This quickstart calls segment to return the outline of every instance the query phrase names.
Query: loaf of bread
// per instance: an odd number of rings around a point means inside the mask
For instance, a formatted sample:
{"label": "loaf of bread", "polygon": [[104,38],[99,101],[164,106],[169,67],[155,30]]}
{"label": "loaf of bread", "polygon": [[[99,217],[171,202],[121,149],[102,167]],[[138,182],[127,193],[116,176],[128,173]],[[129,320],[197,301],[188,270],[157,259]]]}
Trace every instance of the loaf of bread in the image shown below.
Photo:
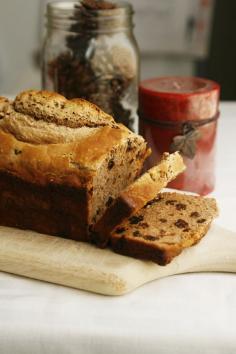
{"label": "loaf of bread", "polygon": [[149,260],[157,263],[160,265],[166,265],[185,248],[196,244],[207,232],[213,219],[218,213],[216,202],[213,198],[206,198],[190,195],[185,195],[178,193],[160,193],[156,198],[149,202],[135,214],[116,227],[116,228],[111,234],[111,246],[114,251],[121,254],[141,259]]}
{"label": "loaf of bread", "polygon": [[0,98],[0,225],[31,229],[42,233],[61,236],[83,241],[88,241],[88,230],[103,214],[105,210],[119,194],[127,186],[140,174],[144,161],[150,152],[143,138],[133,133],[123,126],[116,123],[113,118],[94,105],[82,99],[68,100],[59,94],[42,91],[29,91],[19,94],[12,103],[5,98]]}
{"label": "loaf of bread", "polygon": [[110,234],[114,228],[124,220],[143,207],[149,201],[156,197],[162,188],[166,187],[168,183],[174,179],[180,173],[184,171],[185,167],[183,160],[179,153],[177,152],[173,154],[165,153],[158,164],[150,169],[131,184],[126,187],[119,195],[117,199],[107,209],[103,215],[94,226],[91,234],[92,242],[101,247],[105,247],[108,243]]}

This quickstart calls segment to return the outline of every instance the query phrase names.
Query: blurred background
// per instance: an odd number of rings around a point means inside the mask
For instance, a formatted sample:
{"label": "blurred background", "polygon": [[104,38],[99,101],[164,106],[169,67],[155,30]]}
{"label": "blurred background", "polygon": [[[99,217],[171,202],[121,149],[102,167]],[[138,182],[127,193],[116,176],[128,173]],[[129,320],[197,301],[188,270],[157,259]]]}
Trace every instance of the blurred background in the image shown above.
{"label": "blurred background", "polygon": [[[139,45],[141,54],[141,79],[169,75],[193,75],[206,77],[218,81],[222,87],[221,99],[226,100],[236,100],[236,33],[235,22],[236,4],[235,0],[130,0],[134,8],[135,35]],[[12,95],[24,89],[41,87],[40,63],[40,49],[42,45],[44,34],[44,16],[47,0],[0,0],[0,94]]]}

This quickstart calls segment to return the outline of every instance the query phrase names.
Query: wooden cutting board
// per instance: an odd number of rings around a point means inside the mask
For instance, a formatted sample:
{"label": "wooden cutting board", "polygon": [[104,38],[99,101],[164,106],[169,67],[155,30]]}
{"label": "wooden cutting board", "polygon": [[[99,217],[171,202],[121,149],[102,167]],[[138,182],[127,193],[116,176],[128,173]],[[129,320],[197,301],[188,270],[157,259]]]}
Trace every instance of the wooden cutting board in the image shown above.
{"label": "wooden cutting board", "polygon": [[198,245],[185,250],[167,266],[159,266],[151,262],[138,260],[116,254],[107,249],[103,250],[87,244],[40,234],[33,232],[4,227],[0,227],[0,270],[6,272],[54,283],[107,295],[122,295],[150,281],[160,278],[176,274],[192,272],[216,271],[225,272],[236,272],[236,233],[228,231],[214,224],[206,235]]}

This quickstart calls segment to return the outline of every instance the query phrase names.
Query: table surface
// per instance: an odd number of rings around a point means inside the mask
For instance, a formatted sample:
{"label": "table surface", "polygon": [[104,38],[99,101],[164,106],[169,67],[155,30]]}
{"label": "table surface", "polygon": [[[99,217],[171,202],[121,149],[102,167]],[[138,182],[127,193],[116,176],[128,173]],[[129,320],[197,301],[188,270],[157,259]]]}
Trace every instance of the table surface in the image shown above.
{"label": "table surface", "polygon": [[[0,272],[0,354],[62,354],[78,353],[85,354],[89,353],[130,354],[138,353],[147,354],[185,353],[198,354],[236,353],[236,275],[223,273],[206,273],[179,275],[152,282],[138,289],[134,292],[120,297],[107,297],[6,274]],[[222,103],[218,134],[217,171],[217,182],[216,189],[213,194],[217,199],[222,212],[216,223],[236,232],[236,165],[235,161],[236,151],[236,103]]]}

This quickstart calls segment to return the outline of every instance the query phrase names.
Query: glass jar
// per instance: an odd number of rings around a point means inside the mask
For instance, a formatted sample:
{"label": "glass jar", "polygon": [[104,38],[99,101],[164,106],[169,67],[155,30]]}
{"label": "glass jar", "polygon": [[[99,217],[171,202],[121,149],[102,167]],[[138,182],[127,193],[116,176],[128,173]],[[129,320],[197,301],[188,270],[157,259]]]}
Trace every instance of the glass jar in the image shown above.
{"label": "glass jar", "polygon": [[156,164],[164,152],[172,152],[179,151],[182,155],[187,169],[173,181],[169,185],[169,187],[197,193],[203,195],[205,195],[213,191],[215,183],[215,156],[217,125],[217,121],[219,117],[219,103],[220,87],[216,82],[202,78],[192,77],[165,77],[153,79],[143,81],[140,85],[139,93],[140,133],[148,142],[152,150],[152,155],[148,158],[146,167],[149,168]]}
{"label": "glass jar", "polygon": [[[96,104],[106,112],[112,115],[116,120],[133,130],[137,130],[138,83],[139,77],[139,60],[137,44],[133,34],[132,16],[133,12],[131,5],[123,2],[114,4],[109,2],[101,1],[103,6],[96,8],[90,5],[91,1],[79,1],[52,2],[47,5],[47,34],[43,48],[42,63],[42,84],[44,89],[55,91],[70,99],[81,97]],[[92,1],[94,5],[100,2]]]}

